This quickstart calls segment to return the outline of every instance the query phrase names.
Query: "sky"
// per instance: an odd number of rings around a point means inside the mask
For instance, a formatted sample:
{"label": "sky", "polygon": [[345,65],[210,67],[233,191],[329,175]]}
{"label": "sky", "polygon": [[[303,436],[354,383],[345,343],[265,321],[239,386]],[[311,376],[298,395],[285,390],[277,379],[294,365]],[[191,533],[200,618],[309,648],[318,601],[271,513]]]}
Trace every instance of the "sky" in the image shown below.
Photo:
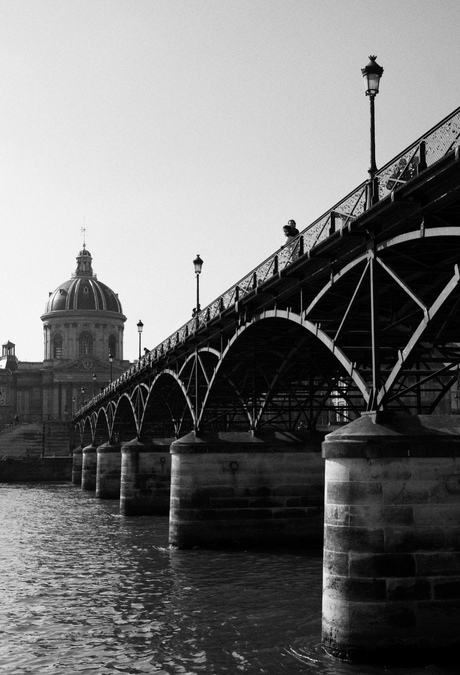
{"label": "sky", "polygon": [[98,279],[118,293],[125,316],[124,358],[134,361],[138,351],[137,321],[143,321],[142,347],[153,348],[189,320],[197,297],[193,260],[199,253],[204,262],[200,282],[200,304],[205,307],[279,248],[284,242],[282,227],[292,217],[301,231],[367,178],[369,163],[369,106],[361,72],[371,54],[384,69],[376,105],[376,163],[380,167],[460,105],[459,67],[460,63],[460,2],[454,0],[159,0],[0,0],[0,263],[0,342],[13,341],[20,361],[43,360],[42,315],[49,293],[72,276],[83,242],[82,227]]}

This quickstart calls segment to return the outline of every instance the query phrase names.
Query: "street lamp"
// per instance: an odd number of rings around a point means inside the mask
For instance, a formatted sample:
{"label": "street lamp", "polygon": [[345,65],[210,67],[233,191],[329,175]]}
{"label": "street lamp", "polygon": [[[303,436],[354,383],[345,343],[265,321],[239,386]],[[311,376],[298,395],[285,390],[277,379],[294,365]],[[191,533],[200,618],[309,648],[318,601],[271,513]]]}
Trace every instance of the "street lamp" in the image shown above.
{"label": "street lamp", "polygon": [[113,356],[111,352],[109,352],[108,358],[110,366],[110,384],[112,381],[113,363]]}
{"label": "street lamp", "polygon": [[193,262],[196,276],[196,280],[197,284],[196,289],[196,307],[195,312],[197,317],[200,311],[199,290],[199,277],[201,273],[203,262],[198,253],[196,258]]}
{"label": "street lamp", "polygon": [[375,97],[379,92],[379,83],[384,70],[376,61],[377,56],[369,56],[370,62],[362,69],[362,74],[365,79],[365,95],[369,96],[370,104],[370,157],[369,180],[366,204],[366,209],[377,203],[379,199],[378,190],[378,182],[376,176],[377,169],[375,155],[375,114],[374,103]]}
{"label": "street lamp", "polygon": [[95,392],[96,388],[97,377],[96,373],[93,373],[92,377],[93,381],[93,397],[95,396]]}
{"label": "street lamp", "polygon": [[[375,121],[374,100],[379,90],[379,85],[384,69],[376,63],[376,56],[369,56],[370,60],[366,67],[362,69],[362,74],[365,79],[365,92],[370,101],[370,157],[369,180],[367,188],[366,209],[370,208],[379,201],[377,171],[375,156]],[[377,255],[374,238],[374,254],[370,260],[371,331],[372,353],[372,394],[368,406],[368,410],[378,410],[378,392],[380,385],[380,331],[378,285],[378,272]]]}
{"label": "street lamp", "polygon": [[141,357],[141,337],[144,325],[140,319],[138,323],[137,322],[137,326],[139,337],[139,361]]}

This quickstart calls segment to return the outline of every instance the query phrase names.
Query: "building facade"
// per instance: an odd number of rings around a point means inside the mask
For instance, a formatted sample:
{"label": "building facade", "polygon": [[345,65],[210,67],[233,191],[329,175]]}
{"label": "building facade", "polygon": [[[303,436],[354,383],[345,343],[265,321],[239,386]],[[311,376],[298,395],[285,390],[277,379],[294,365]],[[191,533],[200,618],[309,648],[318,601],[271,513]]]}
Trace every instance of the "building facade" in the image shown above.
{"label": "building facade", "polygon": [[118,296],[93,273],[91,255],[84,244],[77,257],[77,267],[71,278],[60,284],[49,296],[42,317],[44,336],[44,358],[42,362],[29,362],[19,360],[15,352],[15,344],[9,341],[3,344],[0,360],[0,429],[18,422],[69,421],[74,411],[127,369],[131,364],[123,359],[123,337],[125,318]]}

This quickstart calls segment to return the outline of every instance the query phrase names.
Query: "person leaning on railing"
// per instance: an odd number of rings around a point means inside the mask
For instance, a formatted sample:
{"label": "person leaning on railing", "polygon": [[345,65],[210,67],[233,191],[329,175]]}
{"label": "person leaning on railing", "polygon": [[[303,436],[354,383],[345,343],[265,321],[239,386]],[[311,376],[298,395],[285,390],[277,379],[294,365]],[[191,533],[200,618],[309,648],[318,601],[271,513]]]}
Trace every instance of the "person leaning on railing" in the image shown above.
{"label": "person leaning on railing", "polygon": [[284,245],[288,244],[291,240],[295,238],[299,233],[298,229],[296,228],[296,224],[294,220],[290,219],[292,220],[289,220],[287,225],[283,226],[283,231],[286,238],[286,241]]}

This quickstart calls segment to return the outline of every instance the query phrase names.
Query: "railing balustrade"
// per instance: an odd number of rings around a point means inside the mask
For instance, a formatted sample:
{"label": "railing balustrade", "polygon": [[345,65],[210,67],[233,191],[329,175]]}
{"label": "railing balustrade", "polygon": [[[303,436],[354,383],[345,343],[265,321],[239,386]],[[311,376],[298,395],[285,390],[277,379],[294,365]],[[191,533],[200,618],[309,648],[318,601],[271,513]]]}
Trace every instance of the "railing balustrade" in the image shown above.
{"label": "railing balustrade", "polygon": [[[304,229],[297,237],[281,248],[201,311],[169,337],[141,358],[138,362],[79,410],[83,412],[95,401],[101,400],[121,386],[136,373],[150,367],[169,351],[173,350],[191,335],[234,305],[245,296],[290,265],[302,255],[308,254],[312,249],[335,232],[345,228],[366,210],[366,196],[368,181],[365,181],[327,212]],[[420,172],[460,146],[460,108],[458,108],[428,132],[380,169],[376,174],[380,201]]]}

